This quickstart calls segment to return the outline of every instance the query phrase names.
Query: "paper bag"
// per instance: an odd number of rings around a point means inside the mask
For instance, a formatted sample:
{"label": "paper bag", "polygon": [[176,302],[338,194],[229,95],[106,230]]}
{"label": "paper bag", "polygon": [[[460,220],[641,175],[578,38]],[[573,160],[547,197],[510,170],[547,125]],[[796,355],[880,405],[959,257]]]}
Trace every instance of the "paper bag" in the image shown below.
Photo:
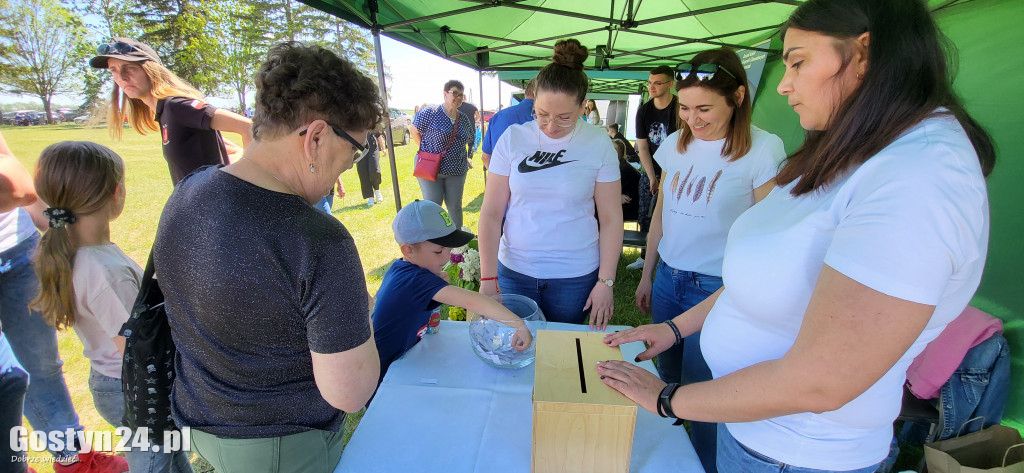
{"label": "paper bag", "polygon": [[996,425],[973,433],[924,445],[926,465],[930,473],[1024,473],[1024,441],[1016,429],[1000,425]]}

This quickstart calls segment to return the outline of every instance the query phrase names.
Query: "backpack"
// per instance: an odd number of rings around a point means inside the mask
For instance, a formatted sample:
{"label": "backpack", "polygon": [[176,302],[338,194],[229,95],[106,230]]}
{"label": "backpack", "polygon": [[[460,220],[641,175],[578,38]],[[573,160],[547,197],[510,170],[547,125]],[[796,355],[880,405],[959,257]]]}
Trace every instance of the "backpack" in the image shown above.
{"label": "backpack", "polygon": [[144,273],[139,293],[133,306],[129,320],[124,323],[118,335],[125,336],[125,347],[122,368],[122,387],[125,403],[124,425],[134,430],[146,428],[151,442],[162,444],[165,431],[178,430],[171,412],[170,397],[175,378],[174,363],[176,348],[173,341],[164,303],[164,297],[154,276],[153,256],[151,251]]}

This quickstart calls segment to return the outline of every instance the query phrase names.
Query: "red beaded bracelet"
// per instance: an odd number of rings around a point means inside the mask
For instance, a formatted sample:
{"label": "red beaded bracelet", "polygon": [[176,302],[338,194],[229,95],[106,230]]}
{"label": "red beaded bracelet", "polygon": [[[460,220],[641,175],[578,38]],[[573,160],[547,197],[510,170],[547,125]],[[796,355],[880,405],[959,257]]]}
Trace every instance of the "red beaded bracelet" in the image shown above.
{"label": "red beaded bracelet", "polygon": [[488,277],[484,278],[481,278],[481,281],[495,280],[499,279],[496,277]]}

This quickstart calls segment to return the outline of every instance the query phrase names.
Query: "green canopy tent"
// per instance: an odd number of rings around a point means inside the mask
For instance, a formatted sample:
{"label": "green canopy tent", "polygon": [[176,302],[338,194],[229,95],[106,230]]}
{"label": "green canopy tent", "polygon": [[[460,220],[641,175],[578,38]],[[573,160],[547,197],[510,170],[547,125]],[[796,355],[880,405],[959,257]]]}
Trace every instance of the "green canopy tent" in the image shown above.
{"label": "green canopy tent", "polygon": [[[770,48],[753,48],[769,54],[756,94],[753,123],[783,138],[790,152],[800,145],[804,135],[795,113],[775,90],[784,70],[779,58],[778,27],[801,2],[793,0],[301,0],[310,5],[371,30],[377,40],[378,64],[382,64],[379,43],[380,34],[480,71],[535,71],[547,63],[556,40],[575,37],[592,51],[587,70],[594,76],[619,72],[644,74],[657,65],[674,65],[700,51],[725,46],[745,50],[771,37]],[[1024,2],[1017,0],[927,0],[944,32],[960,52],[956,87],[968,110],[992,133],[999,151],[996,169],[988,179],[992,227],[986,273],[972,304],[1002,319],[1011,346],[1014,380],[1003,423],[1024,429],[1024,327],[1024,290],[1020,281],[1024,262],[1024,246],[1019,242],[1024,226],[1018,203],[1024,195],[1019,183],[1024,177],[1024,166],[1019,158],[1024,151],[1024,64],[1013,51],[1024,41],[1024,32],[1017,23],[1024,18]],[[595,84],[627,93],[644,79],[595,78]]]}

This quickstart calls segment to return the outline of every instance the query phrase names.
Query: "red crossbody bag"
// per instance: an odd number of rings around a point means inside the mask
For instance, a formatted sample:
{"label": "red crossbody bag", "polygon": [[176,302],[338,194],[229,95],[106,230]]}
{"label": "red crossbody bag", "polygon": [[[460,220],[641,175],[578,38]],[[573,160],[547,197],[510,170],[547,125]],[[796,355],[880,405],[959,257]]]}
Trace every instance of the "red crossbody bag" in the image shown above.
{"label": "red crossbody bag", "polygon": [[451,136],[441,153],[430,153],[422,150],[422,144],[415,157],[414,177],[420,178],[431,181],[435,181],[438,174],[442,156],[448,149],[452,143],[457,130],[460,116],[460,112],[456,109],[456,118],[453,124]]}

